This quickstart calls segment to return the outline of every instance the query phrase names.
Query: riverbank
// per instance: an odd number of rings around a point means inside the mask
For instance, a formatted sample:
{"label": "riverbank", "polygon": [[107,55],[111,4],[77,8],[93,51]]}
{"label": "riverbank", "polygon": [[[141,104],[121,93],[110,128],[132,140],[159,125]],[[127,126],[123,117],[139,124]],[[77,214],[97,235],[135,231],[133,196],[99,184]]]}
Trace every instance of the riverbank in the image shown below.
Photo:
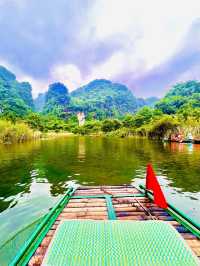
{"label": "riverbank", "polygon": [[71,132],[45,132],[47,133],[42,133],[41,135],[41,139],[48,139],[62,137],[68,136],[72,136],[75,134]]}
{"label": "riverbank", "polygon": [[18,122],[14,123],[10,121],[4,120],[0,120],[0,143],[5,144],[10,144],[21,143],[33,140],[40,139],[46,139],[73,135],[73,133],[71,132],[64,131],[58,132],[52,131],[46,132],[42,132],[38,130],[33,129],[25,123],[23,122]]}
{"label": "riverbank", "polygon": [[145,122],[136,124],[132,123],[131,117],[123,120],[111,119],[107,119],[103,121],[90,121],[86,122],[83,126],[79,127],[75,127],[72,131],[73,133],[81,135],[91,135],[100,136],[102,135],[114,137],[114,136],[122,138],[133,136],[136,137],[160,140],[182,142],[189,142],[200,143],[200,123],[194,119],[190,119],[184,120],[179,117],[175,116],[166,115],[162,115]]}
{"label": "riverbank", "polygon": [[32,119],[26,119],[13,122],[6,120],[0,120],[0,142],[8,144],[24,142],[35,139],[46,138],[53,138],[61,136],[66,136],[74,134],[77,135],[100,136],[107,136],[124,138],[132,136],[136,137],[160,140],[182,142],[189,142],[200,143],[200,122],[193,117],[185,119],[181,116],[177,115],[169,115],[156,113],[150,117],[146,110],[146,114],[140,112],[134,115],[128,115],[119,119],[109,118],[111,119],[98,120],[92,119],[86,121],[84,125],[78,126],[77,122],[69,120],[62,120],[54,119],[50,117],[42,122],[38,120],[38,116],[31,116]]}
{"label": "riverbank", "polygon": [[23,142],[40,138],[42,134],[38,131],[36,131],[32,129],[26,124],[23,122],[13,123],[10,121],[4,120],[0,120],[0,143],[6,144],[19,143]]}

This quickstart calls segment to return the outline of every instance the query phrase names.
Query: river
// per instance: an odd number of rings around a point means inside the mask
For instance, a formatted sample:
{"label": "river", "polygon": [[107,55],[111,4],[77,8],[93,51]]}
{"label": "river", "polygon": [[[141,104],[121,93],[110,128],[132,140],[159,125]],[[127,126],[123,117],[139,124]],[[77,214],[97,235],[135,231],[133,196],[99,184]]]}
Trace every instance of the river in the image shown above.
{"label": "river", "polygon": [[84,185],[108,185],[135,184],[144,183],[146,164],[151,161],[168,200],[187,214],[200,223],[200,145],[187,144],[167,143],[131,138],[82,137],[76,136],[69,136],[60,138],[41,140],[22,144],[10,145],[0,145],[0,216],[1,244],[14,235],[17,231],[26,226],[45,213],[58,199],[65,191],[67,187],[71,182]]}

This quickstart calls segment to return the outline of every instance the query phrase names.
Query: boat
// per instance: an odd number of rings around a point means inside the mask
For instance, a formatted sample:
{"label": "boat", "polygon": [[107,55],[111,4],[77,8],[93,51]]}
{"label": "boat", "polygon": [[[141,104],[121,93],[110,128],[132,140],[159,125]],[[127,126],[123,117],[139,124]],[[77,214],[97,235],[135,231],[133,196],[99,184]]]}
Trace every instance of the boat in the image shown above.
{"label": "boat", "polygon": [[183,143],[197,143],[198,141],[196,142],[195,137],[194,139],[191,133],[187,133],[189,134],[185,137],[184,138],[183,134],[179,133],[175,134],[171,134],[170,136],[167,137],[166,135],[163,139],[163,142],[170,142]]}
{"label": "boat", "polygon": [[167,208],[161,208],[155,201],[155,191],[149,189],[143,185],[137,187],[130,185],[120,185],[118,186],[84,186],[68,188],[67,192],[40,222],[27,240],[17,253],[15,257],[9,265],[52,266],[77,265],[75,266],[90,265],[159,265],[200,265],[200,226],[193,220],[171,204],[167,202]]}

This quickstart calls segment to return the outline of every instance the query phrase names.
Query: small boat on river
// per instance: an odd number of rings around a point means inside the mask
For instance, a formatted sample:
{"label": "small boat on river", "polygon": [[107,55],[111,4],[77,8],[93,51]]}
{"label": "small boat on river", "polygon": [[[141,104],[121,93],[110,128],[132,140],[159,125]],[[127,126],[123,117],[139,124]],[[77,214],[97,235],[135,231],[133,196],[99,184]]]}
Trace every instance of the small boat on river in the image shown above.
{"label": "small boat on river", "polygon": [[160,197],[162,202],[163,195],[155,195],[160,188],[158,187],[156,192],[152,189],[146,189],[145,185],[138,188],[131,185],[123,185],[119,186],[81,186],[77,188],[69,188],[64,196],[49,212],[41,221],[15,257],[10,265],[22,265],[37,266],[41,265],[55,266],[74,265],[78,266],[87,265],[107,265],[111,266],[122,265],[156,265],[160,266],[165,265],[199,265],[200,261],[200,226],[175,207],[167,202],[166,207],[162,208],[159,203]]}

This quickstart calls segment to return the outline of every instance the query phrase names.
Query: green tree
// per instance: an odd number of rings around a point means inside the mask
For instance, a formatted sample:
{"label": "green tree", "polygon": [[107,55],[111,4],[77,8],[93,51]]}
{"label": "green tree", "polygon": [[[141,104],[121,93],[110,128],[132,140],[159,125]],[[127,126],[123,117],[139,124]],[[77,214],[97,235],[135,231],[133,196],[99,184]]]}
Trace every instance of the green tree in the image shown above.
{"label": "green tree", "polygon": [[114,131],[118,129],[122,126],[122,124],[119,120],[115,119],[107,119],[102,122],[102,126],[101,128],[103,132],[107,132]]}
{"label": "green tree", "polygon": [[68,91],[68,89],[61,83],[55,83],[50,85],[47,93],[46,94],[44,109],[44,113],[48,114],[50,113],[58,117],[62,118],[66,118],[68,114],[68,109],[70,101],[70,97]]}

